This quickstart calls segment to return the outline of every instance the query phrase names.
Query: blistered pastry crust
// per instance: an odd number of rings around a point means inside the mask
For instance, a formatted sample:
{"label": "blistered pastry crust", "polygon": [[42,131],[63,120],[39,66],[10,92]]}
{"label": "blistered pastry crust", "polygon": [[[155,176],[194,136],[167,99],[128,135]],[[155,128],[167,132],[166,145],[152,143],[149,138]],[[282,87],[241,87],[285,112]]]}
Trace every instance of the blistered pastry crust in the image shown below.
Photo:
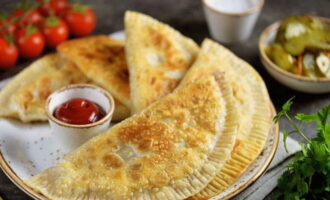
{"label": "blistered pastry crust", "polygon": [[129,76],[126,61],[124,45],[124,42],[115,40],[103,35],[91,36],[67,41],[58,46],[57,50],[63,55],[74,62],[81,71],[90,79],[108,91],[121,103],[128,107],[130,106],[130,96],[129,81],[128,83]]}
{"label": "blistered pastry crust", "polygon": [[69,154],[59,166],[50,168],[26,181],[27,184],[37,191],[52,199],[74,199],[79,198],[94,199],[183,199],[196,193],[206,185],[228,159],[236,138],[238,113],[233,98],[233,94],[231,89],[224,79],[224,77],[209,75],[198,80],[181,85],[175,91],[149,107],[140,113],[116,125],[104,133],[96,137],[73,152]]}
{"label": "blistered pastry crust", "polygon": [[158,99],[173,91],[180,82],[181,79],[194,61],[198,52],[199,48],[192,40],[182,35],[171,27],[143,14],[131,11],[127,11],[125,14],[126,49],[127,60],[130,74],[131,100],[132,98],[131,109],[133,113],[137,113]]}

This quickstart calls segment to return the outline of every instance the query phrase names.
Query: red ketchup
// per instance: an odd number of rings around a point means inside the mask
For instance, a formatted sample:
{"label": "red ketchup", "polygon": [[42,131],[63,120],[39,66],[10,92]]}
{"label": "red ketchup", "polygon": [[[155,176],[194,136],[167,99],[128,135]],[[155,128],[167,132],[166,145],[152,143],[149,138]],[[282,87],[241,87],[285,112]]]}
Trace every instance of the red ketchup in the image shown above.
{"label": "red ketchup", "polygon": [[100,106],[93,102],[86,99],[80,98],[76,98],[65,102],[56,108],[54,113],[54,117],[61,121],[66,123],[80,125],[92,123],[96,122],[103,118],[105,116],[105,112]]}

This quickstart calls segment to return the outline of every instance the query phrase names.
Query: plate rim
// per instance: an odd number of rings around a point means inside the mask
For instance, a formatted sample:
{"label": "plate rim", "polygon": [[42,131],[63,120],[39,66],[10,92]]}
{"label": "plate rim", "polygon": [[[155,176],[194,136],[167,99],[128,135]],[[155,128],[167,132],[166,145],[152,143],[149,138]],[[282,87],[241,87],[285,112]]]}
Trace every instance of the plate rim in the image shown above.
{"label": "plate rim", "polygon": [[29,196],[34,199],[39,200],[50,200],[41,194],[36,192],[31,188],[25,184],[23,180],[18,176],[5,159],[1,151],[0,149],[0,167],[5,174],[15,185]]}
{"label": "plate rim", "polygon": [[[232,198],[237,195],[244,191],[246,188],[250,186],[258,180],[266,171],[266,170],[270,164],[274,157],[277,149],[278,148],[280,132],[279,131],[279,123],[274,124],[273,122],[273,124],[269,132],[269,133],[273,132],[274,136],[274,144],[271,150],[270,155],[265,162],[260,170],[255,174],[246,182],[243,185],[229,193],[225,196],[221,198],[217,198],[217,200],[226,200]],[[49,199],[40,193],[39,193],[35,191],[31,188],[18,176],[5,159],[0,148],[0,167],[2,170],[6,175],[15,185],[29,196],[34,199],[37,200],[49,200]],[[270,105],[272,112],[272,117],[276,112],[274,105],[270,99]],[[221,193],[217,194],[218,195]]]}

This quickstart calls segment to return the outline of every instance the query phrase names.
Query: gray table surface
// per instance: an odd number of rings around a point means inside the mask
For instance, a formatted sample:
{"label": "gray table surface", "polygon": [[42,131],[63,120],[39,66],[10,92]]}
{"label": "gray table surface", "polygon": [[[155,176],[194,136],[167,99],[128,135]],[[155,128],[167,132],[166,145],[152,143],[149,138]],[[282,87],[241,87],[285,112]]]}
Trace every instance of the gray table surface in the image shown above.
{"label": "gray table surface", "polygon": [[[228,46],[231,50],[254,66],[257,71],[262,75],[267,85],[272,100],[277,110],[289,97],[296,96],[291,114],[300,113],[311,113],[315,112],[322,107],[330,104],[330,94],[315,95],[300,93],[287,88],[278,83],[271,77],[267,73],[260,62],[257,43],[261,31],[268,25],[286,16],[309,13],[325,17],[330,17],[330,0],[267,0],[252,35],[248,41],[241,44],[233,45]],[[136,10],[150,15],[172,26],[199,43],[206,37],[210,37],[206,23],[200,0],[166,0],[161,1],[149,0],[95,0],[91,1],[83,0],[81,2],[91,5],[95,10],[98,20],[97,27],[94,34],[106,34],[123,29],[123,17],[125,10]],[[7,200],[24,200],[31,199],[11,182],[0,169],[0,196]],[[20,61],[18,65],[13,68],[6,71],[0,71],[0,80],[13,76],[30,63],[27,61]],[[0,0],[0,10],[10,10],[19,0]],[[313,126],[304,126],[305,132],[312,136],[314,135]],[[285,121],[281,121],[281,130],[289,125]],[[270,195],[265,199],[272,199]],[[293,138],[300,140],[298,136]]]}

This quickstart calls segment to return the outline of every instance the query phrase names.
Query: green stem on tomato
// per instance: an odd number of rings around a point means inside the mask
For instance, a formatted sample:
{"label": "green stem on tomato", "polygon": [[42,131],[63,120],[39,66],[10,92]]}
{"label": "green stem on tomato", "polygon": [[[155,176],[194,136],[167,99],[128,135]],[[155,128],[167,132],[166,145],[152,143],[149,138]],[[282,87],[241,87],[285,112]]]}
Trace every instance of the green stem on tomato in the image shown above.
{"label": "green stem on tomato", "polygon": [[11,19],[8,23],[4,23],[2,27],[0,27],[0,32],[4,32],[5,34],[5,30],[11,25],[26,17],[30,14],[31,14],[32,11],[37,8],[41,5],[43,4],[41,2],[37,2],[31,6],[31,8],[27,10],[20,16],[11,18]]}

